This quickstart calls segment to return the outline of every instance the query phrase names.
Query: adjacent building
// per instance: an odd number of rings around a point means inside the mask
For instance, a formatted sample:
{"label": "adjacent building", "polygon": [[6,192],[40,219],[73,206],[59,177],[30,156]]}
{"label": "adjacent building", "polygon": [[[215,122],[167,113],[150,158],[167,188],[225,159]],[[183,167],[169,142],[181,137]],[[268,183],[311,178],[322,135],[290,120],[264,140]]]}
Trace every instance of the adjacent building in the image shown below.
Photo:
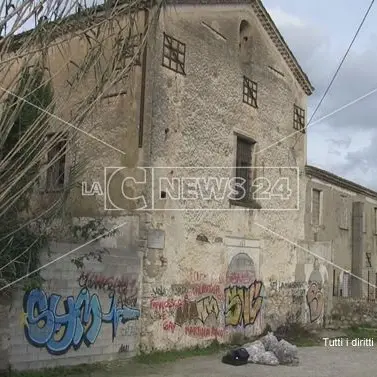
{"label": "adjacent building", "polygon": [[[334,268],[332,277],[333,283],[330,293],[335,297],[366,298],[373,301],[376,297],[377,269],[376,249],[377,231],[377,192],[318,168],[311,166],[306,166],[305,171],[308,181],[306,196],[307,198],[305,216],[305,239],[319,242],[328,241],[332,242]],[[352,276],[352,274],[361,277],[363,281]]]}

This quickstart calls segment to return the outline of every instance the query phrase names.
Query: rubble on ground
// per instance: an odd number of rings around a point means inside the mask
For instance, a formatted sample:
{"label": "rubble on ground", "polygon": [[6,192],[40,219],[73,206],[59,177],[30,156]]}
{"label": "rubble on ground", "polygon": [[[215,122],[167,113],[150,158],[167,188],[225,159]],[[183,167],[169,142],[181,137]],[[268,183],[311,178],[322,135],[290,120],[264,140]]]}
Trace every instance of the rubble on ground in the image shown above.
{"label": "rubble on ground", "polygon": [[280,341],[270,332],[259,340],[256,341],[243,346],[249,354],[248,362],[251,363],[269,365],[293,365],[295,366],[299,364],[298,353],[297,347],[282,339]]}

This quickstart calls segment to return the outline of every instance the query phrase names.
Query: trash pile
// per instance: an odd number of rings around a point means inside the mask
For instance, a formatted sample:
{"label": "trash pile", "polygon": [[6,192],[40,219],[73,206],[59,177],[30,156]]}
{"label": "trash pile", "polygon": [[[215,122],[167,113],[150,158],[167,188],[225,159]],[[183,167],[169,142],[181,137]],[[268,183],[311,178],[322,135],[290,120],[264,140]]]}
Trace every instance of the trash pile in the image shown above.
{"label": "trash pile", "polygon": [[241,348],[229,351],[222,359],[223,363],[234,365],[243,365],[249,363],[269,365],[273,366],[280,365],[288,365],[297,366],[299,363],[297,347],[282,339],[280,341],[270,332],[259,340],[245,345]]}

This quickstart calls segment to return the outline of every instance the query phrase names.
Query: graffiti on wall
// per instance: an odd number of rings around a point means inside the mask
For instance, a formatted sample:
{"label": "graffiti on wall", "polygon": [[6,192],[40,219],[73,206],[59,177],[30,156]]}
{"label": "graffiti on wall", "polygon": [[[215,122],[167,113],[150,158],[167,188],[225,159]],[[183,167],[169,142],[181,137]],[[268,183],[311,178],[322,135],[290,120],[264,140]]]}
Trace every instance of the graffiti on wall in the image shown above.
{"label": "graffiti on wall", "polygon": [[240,327],[244,328],[250,325],[254,325],[256,320],[260,314],[263,302],[263,282],[256,280],[256,275],[254,263],[251,257],[245,253],[238,253],[231,261],[228,267],[226,278],[226,286],[224,291],[225,297],[225,326]]}
{"label": "graffiti on wall", "polygon": [[101,274],[97,274],[92,272],[88,272],[82,271],[78,279],[78,283],[81,288],[94,289],[103,291],[108,293],[110,297],[112,296],[116,296],[119,304],[122,304],[134,306],[136,305],[138,289],[137,291],[137,279],[130,279],[127,277],[108,277]]}
{"label": "graffiti on wall", "polygon": [[218,283],[219,279],[215,279],[214,283],[207,279],[209,275],[189,270],[192,279],[180,284],[173,284],[170,286],[157,286],[152,289],[151,309],[153,318],[162,322],[162,328],[165,332],[174,333],[178,330],[183,333],[189,336],[206,338],[222,336],[224,330],[218,327],[222,319],[220,316],[223,312],[223,306],[224,288]]}
{"label": "graffiti on wall", "polygon": [[262,307],[263,299],[261,292],[263,285],[261,281],[253,281],[255,282],[248,287],[233,286],[225,289],[225,325],[230,326],[241,326],[245,327],[254,324],[259,314]]}
{"label": "graffiti on wall", "polygon": [[308,284],[309,286],[306,297],[307,298],[307,302],[309,309],[309,318],[311,323],[315,322],[322,318],[324,309],[323,281],[322,276],[320,272],[320,265],[318,259],[315,259],[313,266],[313,270],[309,278]]}
{"label": "graffiti on wall", "polygon": [[[139,319],[140,315],[139,309],[123,305],[118,306],[114,295],[110,297],[109,308],[107,312],[103,312],[100,300],[97,294],[90,294],[87,288],[83,288],[77,296],[69,296],[63,300],[61,296],[57,294],[51,294],[49,297],[42,289],[34,289],[26,293],[24,297],[24,326],[25,336],[31,344],[37,347],[44,347],[52,354],[59,355],[67,352],[71,347],[76,350],[84,343],[88,346],[95,343],[103,323],[107,323],[112,325],[112,333],[113,341],[116,336],[119,324]],[[62,306],[64,309],[62,313]]]}
{"label": "graffiti on wall", "polygon": [[220,311],[217,299],[213,296],[204,297],[198,300],[189,300],[187,296],[186,296],[182,305],[177,309],[175,317],[175,325],[181,326],[187,322],[199,320],[203,324],[205,324],[210,316],[216,319],[218,319]]}

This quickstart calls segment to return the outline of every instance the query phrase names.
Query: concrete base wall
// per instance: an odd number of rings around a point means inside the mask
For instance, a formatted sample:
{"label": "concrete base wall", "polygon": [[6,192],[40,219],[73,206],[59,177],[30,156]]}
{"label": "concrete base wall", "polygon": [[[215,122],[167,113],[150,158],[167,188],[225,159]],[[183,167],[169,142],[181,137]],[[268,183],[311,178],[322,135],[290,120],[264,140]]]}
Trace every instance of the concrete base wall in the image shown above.
{"label": "concrete base wall", "polygon": [[[42,270],[41,275],[45,281],[42,287],[35,289],[29,288],[24,291],[20,289],[14,290],[11,300],[0,302],[1,321],[0,358],[0,369],[12,368],[17,370],[32,369],[97,362],[114,359],[118,357],[130,357],[135,355],[139,342],[139,331],[141,279],[140,280],[141,260],[138,250],[138,217],[128,217],[116,236],[83,247],[79,244],[67,243],[50,244],[51,255],[43,254],[42,264],[55,261]],[[72,263],[74,257],[79,264]],[[105,247],[107,252],[99,253]]]}
{"label": "concrete base wall", "polygon": [[355,326],[369,325],[367,326],[377,327],[377,301],[367,301],[366,299],[344,298],[334,298],[333,307],[331,311],[331,315],[328,320],[327,327],[336,329],[341,328],[347,328]]}

